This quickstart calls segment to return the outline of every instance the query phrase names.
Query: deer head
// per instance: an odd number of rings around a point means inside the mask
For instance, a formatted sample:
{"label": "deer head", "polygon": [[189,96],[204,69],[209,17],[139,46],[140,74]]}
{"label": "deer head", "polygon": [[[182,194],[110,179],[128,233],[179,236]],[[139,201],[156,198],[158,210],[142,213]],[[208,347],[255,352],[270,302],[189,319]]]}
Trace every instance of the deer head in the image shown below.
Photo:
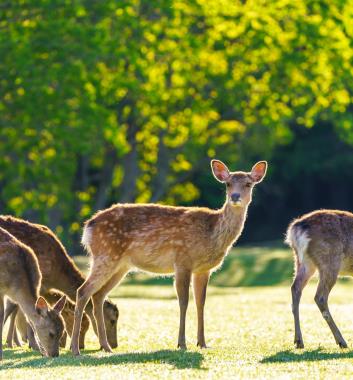
{"label": "deer head", "polygon": [[235,172],[230,172],[226,165],[222,162],[218,160],[212,160],[211,165],[212,171],[215,178],[226,185],[227,198],[227,202],[234,207],[243,207],[248,205],[252,199],[252,192],[255,185],[263,180],[266,174],[267,168],[267,161],[261,161],[255,164],[250,172],[243,172],[239,171]]}

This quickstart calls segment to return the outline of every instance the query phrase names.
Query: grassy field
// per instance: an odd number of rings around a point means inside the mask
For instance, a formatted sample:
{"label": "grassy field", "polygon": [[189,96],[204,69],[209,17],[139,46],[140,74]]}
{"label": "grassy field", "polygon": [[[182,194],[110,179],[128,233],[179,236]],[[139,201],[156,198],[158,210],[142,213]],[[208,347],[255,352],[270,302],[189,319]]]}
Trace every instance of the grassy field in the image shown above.
{"label": "grassy field", "polygon": [[[4,360],[0,367],[0,377],[8,379],[17,378],[56,379],[120,379],[135,378],[144,379],[237,378],[292,379],[313,378],[351,378],[353,373],[353,335],[351,317],[353,309],[352,284],[348,281],[340,282],[333,290],[330,303],[332,313],[350,348],[343,350],[339,349],[313,301],[315,289],[315,280],[309,285],[304,294],[301,306],[303,336],[306,346],[304,350],[293,349],[293,324],[290,306],[290,284],[292,269],[292,261],[289,251],[279,248],[243,248],[234,250],[227,260],[223,269],[215,275],[209,290],[206,306],[206,338],[210,348],[203,350],[196,348],[196,311],[191,297],[187,320],[187,336],[188,350],[184,352],[176,350],[178,323],[178,305],[169,279],[150,279],[139,274],[128,279],[111,293],[118,304],[121,314],[119,325],[119,347],[110,355],[97,350],[98,345],[97,338],[90,331],[87,348],[79,358],[73,358],[68,349],[62,350],[60,358],[48,359],[26,349],[18,348],[13,350],[5,349]],[[82,259],[79,265],[85,265]]]}

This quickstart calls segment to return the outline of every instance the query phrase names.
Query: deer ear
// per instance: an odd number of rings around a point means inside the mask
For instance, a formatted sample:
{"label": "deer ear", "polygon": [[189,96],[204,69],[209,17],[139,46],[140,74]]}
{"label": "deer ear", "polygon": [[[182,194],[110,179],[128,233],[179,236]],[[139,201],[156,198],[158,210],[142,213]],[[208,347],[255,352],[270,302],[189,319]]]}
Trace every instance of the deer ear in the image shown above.
{"label": "deer ear", "polygon": [[222,162],[218,160],[212,160],[211,162],[211,166],[213,174],[216,179],[221,182],[224,182],[229,178],[230,174],[229,170],[226,165]]}
{"label": "deer ear", "polygon": [[47,315],[49,306],[48,305],[47,301],[42,297],[39,297],[36,302],[35,307],[35,308],[38,313],[39,314],[44,317]]}
{"label": "deer ear", "polygon": [[253,166],[251,172],[251,177],[255,183],[258,183],[262,181],[266,174],[267,168],[268,165],[266,161],[260,161]]}
{"label": "deer ear", "polygon": [[66,301],[66,295],[63,295],[57,302],[54,306],[53,309],[54,310],[59,314],[61,313],[65,305]]}

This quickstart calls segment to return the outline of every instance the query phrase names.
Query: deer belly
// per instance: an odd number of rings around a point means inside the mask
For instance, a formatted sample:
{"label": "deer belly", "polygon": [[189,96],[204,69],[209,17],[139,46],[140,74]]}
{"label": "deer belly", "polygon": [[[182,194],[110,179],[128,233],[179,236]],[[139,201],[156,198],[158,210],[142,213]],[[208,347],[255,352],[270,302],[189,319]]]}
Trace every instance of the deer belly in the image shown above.
{"label": "deer belly", "polygon": [[144,271],[161,274],[169,274],[174,272],[175,254],[173,250],[163,250],[149,249],[149,247],[145,247],[138,251],[131,252],[130,257],[131,264],[137,268]]}

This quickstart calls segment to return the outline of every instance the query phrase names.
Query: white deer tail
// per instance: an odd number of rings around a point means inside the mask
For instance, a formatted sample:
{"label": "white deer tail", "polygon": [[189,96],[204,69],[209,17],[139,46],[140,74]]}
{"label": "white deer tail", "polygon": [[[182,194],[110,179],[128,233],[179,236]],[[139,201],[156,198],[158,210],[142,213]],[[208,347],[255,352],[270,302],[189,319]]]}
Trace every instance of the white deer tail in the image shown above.
{"label": "white deer tail", "polygon": [[90,248],[92,241],[92,237],[93,227],[86,223],[84,227],[82,236],[81,241],[82,244],[89,254],[90,252],[91,254],[91,248]]}
{"label": "white deer tail", "polygon": [[308,231],[304,229],[300,224],[294,224],[289,227],[287,232],[285,241],[288,245],[292,247],[296,254],[298,259],[298,263],[302,263],[310,241],[311,240],[308,234]]}

